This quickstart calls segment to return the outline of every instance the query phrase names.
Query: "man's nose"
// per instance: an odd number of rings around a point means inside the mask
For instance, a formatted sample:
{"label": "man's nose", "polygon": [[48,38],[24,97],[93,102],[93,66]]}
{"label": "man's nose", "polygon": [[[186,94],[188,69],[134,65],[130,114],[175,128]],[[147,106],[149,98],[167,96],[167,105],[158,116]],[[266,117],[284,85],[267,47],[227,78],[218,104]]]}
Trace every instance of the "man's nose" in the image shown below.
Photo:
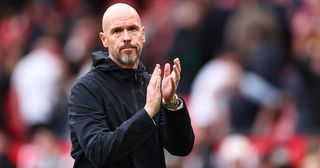
{"label": "man's nose", "polygon": [[131,42],[131,37],[127,30],[124,30],[123,41],[123,42],[128,43],[126,42]]}

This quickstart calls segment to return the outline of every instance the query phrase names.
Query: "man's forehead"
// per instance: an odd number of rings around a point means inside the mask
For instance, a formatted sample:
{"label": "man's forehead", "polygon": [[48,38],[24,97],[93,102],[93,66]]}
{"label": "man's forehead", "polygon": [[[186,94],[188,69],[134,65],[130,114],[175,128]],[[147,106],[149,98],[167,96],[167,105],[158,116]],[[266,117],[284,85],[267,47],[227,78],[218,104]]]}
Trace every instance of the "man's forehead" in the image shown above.
{"label": "man's forehead", "polygon": [[110,30],[116,27],[120,27],[135,26],[141,26],[141,24],[136,18],[132,17],[115,17],[117,18],[110,19],[106,25],[108,27],[105,29]]}
{"label": "man's forehead", "polygon": [[130,17],[132,18],[128,17],[116,17],[118,18],[114,18],[113,20],[110,20],[110,23],[113,24],[125,24],[123,23],[130,24],[139,24],[139,22],[136,18]]}
{"label": "man's forehead", "polygon": [[120,15],[113,15],[112,17],[108,17],[107,20],[107,22],[111,23],[126,22],[139,22],[139,18],[134,15],[126,14],[120,14],[122,15],[118,14]]}

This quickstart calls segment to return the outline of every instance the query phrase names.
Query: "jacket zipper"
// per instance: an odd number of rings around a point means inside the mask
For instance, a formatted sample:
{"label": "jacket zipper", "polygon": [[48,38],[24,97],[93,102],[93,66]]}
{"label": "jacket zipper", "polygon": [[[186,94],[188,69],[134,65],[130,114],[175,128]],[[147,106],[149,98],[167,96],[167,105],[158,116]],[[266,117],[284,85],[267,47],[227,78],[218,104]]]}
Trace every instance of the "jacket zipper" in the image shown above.
{"label": "jacket zipper", "polygon": [[134,81],[133,79],[131,90],[133,95],[133,99],[136,110],[137,112],[139,110],[138,103],[135,90],[134,87],[134,83],[137,79],[137,74],[134,74]]}

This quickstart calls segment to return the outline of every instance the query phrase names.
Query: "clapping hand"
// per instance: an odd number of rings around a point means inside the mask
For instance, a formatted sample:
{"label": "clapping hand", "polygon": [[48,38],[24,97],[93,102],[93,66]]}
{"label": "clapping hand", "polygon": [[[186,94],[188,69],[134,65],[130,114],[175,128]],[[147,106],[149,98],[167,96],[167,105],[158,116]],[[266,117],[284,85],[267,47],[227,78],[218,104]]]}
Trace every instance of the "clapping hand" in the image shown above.
{"label": "clapping hand", "polygon": [[175,58],[174,60],[174,64],[172,67],[172,71],[169,63],[166,63],[164,69],[164,73],[162,81],[162,85],[161,89],[163,98],[166,104],[167,103],[173,103],[176,92],[180,79],[181,70],[181,66],[179,58]]}
{"label": "clapping hand", "polygon": [[152,117],[159,111],[161,102],[161,92],[160,88],[161,82],[161,71],[160,66],[161,65],[157,64],[152,74],[147,88],[146,101],[145,107],[144,108],[151,118]]}
{"label": "clapping hand", "polygon": [[172,67],[172,71],[169,63],[166,63],[164,68],[163,75],[162,84],[161,81],[161,71],[160,66],[161,65],[157,64],[154,70],[150,79],[149,84],[147,88],[146,104],[144,108],[146,108],[145,109],[151,118],[152,117],[159,111],[161,102],[161,92],[162,94],[162,98],[164,99],[165,103],[174,103],[176,91],[180,80],[181,68],[181,66],[179,58],[175,58],[177,59],[174,59],[174,64]]}

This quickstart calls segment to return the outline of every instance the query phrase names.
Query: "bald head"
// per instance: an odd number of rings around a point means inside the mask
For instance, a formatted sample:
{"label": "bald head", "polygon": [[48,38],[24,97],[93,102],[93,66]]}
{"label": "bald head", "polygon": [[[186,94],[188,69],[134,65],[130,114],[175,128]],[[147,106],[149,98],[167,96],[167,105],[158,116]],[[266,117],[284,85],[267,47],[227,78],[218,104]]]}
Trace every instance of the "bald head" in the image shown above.
{"label": "bald head", "polygon": [[129,5],[122,3],[116,3],[108,8],[105,12],[102,19],[102,28],[103,32],[106,32],[107,28],[111,25],[109,24],[115,20],[124,20],[130,18],[136,19],[136,20],[139,24],[141,27],[141,22],[140,17],[136,10],[132,7]]}

